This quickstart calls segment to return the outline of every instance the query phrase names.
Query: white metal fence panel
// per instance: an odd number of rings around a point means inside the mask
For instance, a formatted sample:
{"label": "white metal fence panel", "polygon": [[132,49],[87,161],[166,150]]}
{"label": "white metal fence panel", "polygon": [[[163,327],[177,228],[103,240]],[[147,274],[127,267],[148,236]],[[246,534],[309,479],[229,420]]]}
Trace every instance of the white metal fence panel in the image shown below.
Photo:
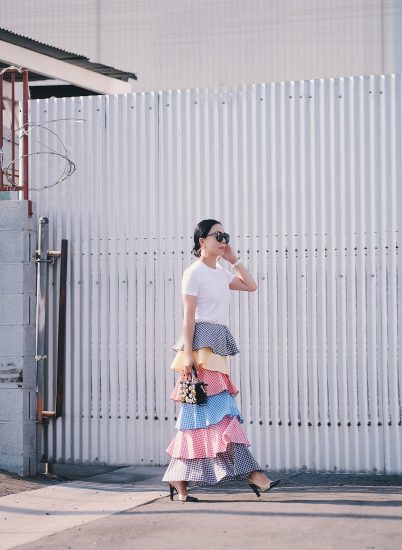
{"label": "white metal fence panel", "polygon": [[[165,464],[169,460],[164,450],[174,433],[176,408],[169,398],[175,376],[167,369],[174,355],[171,347],[182,330],[181,273],[191,260],[192,232],[197,221],[211,216],[221,221],[259,285],[256,293],[233,293],[229,324],[242,352],[231,360],[232,377],[240,390],[239,400],[254,453],[264,468],[402,472],[401,339],[402,288],[399,279],[398,233],[401,229],[401,76],[393,75],[253,85],[224,90],[191,90],[140,94],[31,101],[31,120],[41,125],[32,129],[31,170],[37,214],[50,217],[51,248],[58,248],[61,238],[69,239],[67,338],[66,415],[50,425],[48,432],[48,461],[120,464]],[[54,398],[58,281],[50,276],[48,407]],[[67,146],[67,157],[77,165],[74,175],[55,185],[65,164],[59,139]]]}

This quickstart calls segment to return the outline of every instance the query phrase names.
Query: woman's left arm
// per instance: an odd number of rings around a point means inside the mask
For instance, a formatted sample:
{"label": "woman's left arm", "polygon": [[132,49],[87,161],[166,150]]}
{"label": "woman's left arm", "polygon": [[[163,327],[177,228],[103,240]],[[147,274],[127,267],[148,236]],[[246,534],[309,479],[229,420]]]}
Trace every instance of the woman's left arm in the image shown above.
{"label": "woman's left arm", "polygon": [[[257,284],[253,277],[244,265],[240,262],[237,266],[234,267],[235,271],[235,278],[231,282],[229,286],[230,290],[235,290],[253,292],[257,290]],[[228,261],[232,264],[236,262],[238,258],[234,252],[232,247],[228,244],[226,247],[224,255],[222,257]]]}

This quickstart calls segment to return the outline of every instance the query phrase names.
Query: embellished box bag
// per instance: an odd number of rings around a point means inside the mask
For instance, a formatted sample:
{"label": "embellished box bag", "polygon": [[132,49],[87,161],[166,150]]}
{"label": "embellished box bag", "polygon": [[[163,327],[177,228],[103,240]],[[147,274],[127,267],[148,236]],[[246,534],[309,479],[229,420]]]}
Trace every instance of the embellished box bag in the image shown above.
{"label": "embellished box bag", "polygon": [[179,401],[182,403],[200,405],[205,404],[207,400],[207,396],[205,388],[208,385],[203,382],[199,381],[195,367],[193,365],[191,380],[188,380],[184,378],[180,380],[180,390]]}

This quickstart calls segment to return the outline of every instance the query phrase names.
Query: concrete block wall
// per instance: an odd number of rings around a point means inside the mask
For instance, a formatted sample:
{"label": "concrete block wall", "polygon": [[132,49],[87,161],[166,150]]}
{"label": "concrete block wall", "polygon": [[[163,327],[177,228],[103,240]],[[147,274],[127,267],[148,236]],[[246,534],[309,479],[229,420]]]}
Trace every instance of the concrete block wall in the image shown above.
{"label": "concrete block wall", "polygon": [[23,476],[36,474],[36,400],[35,327],[36,287],[36,268],[33,256],[37,242],[35,217],[28,218],[28,201],[0,201],[0,208],[0,468]]}

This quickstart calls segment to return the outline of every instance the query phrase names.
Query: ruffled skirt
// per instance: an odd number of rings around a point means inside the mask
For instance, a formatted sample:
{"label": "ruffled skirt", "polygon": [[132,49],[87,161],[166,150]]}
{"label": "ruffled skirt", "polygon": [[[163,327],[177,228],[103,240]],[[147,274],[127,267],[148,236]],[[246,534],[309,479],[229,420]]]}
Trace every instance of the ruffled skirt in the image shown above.
{"label": "ruffled skirt", "polygon": [[[227,356],[240,352],[227,326],[197,321],[193,341],[193,354],[196,359],[198,378],[206,384],[207,402],[202,405],[182,404],[176,423],[176,434],[166,450],[171,459],[162,481],[187,481],[189,486],[209,486],[229,481],[245,479],[254,471],[262,470],[248,449],[250,443],[242,427],[243,420],[234,398],[238,393],[228,374]],[[180,372],[184,364],[184,344],[182,336],[173,347],[177,352],[170,368]],[[179,378],[171,395],[172,400],[179,402]]]}

